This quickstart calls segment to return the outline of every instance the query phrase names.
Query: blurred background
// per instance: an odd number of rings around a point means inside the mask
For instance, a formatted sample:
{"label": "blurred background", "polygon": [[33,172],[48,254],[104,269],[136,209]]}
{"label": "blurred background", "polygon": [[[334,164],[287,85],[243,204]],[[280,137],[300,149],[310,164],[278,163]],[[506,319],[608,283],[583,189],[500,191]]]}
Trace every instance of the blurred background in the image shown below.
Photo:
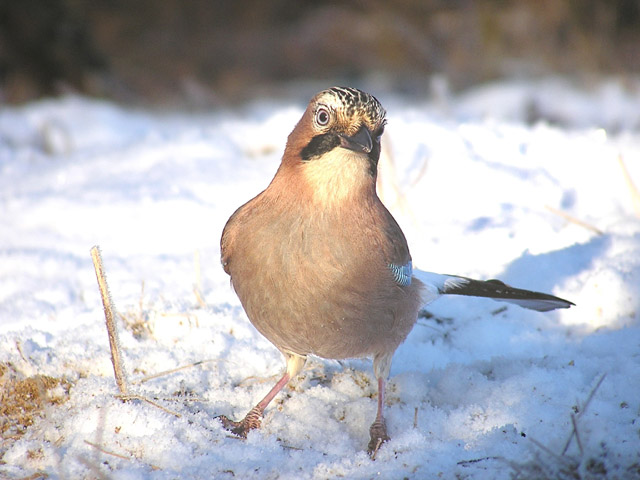
{"label": "blurred background", "polygon": [[482,82],[504,78],[533,77],[555,74],[591,77],[605,74],[627,76],[640,70],[640,0],[359,0],[335,1],[243,0],[1,0],[0,5],[0,102],[14,105],[42,97],[72,92],[136,104],[209,108],[246,101],[259,96],[282,94],[304,81],[333,84],[375,85],[404,94],[424,94],[434,77],[443,79],[454,92]]}

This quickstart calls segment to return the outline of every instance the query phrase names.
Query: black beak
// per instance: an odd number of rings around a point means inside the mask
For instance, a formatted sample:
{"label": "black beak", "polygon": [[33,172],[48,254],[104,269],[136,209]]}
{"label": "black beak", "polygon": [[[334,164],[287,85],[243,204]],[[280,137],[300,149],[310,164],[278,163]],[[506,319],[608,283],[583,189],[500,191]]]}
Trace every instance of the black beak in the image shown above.
{"label": "black beak", "polygon": [[361,126],[359,130],[352,136],[340,135],[340,146],[347,149],[357,152],[370,153],[373,147],[371,135],[369,131],[365,126]]}

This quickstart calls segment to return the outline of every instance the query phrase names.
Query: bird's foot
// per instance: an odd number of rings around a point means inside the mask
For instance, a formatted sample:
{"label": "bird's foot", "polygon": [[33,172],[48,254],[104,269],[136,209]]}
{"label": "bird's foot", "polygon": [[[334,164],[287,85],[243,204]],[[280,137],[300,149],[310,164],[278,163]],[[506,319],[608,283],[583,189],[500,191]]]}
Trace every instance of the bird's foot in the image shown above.
{"label": "bird's foot", "polygon": [[246,438],[248,433],[250,430],[260,428],[263,410],[255,406],[241,421],[234,421],[223,415],[216,417],[222,424],[223,428],[229,431],[240,438]]}
{"label": "bird's foot", "polygon": [[370,440],[367,451],[372,458],[374,458],[382,444],[391,438],[387,435],[386,424],[383,418],[375,421],[370,428]]}

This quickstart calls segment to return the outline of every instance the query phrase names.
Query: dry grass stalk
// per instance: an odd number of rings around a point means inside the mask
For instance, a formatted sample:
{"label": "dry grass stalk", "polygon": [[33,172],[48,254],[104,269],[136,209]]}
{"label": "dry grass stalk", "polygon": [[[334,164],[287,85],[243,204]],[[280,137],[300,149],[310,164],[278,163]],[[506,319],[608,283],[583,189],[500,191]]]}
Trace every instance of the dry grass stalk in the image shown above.
{"label": "dry grass stalk", "polygon": [[129,330],[133,335],[137,339],[153,337],[154,331],[152,325],[148,320],[144,310],[144,305],[145,283],[142,279],[141,286],[141,290],[137,312],[131,309],[124,314],[118,312],[118,315],[125,328]]}
{"label": "dry grass stalk", "polygon": [[118,334],[115,322],[114,313],[115,312],[109,291],[100,251],[98,245],[91,248],[91,254],[103,304],[110,347],[112,361],[116,383],[121,394],[126,396],[128,392],[124,367],[119,345]]}
{"label": "dry grass stalk", "polygon": [[486,461],[495,460],[504,461],[504,458],[499,456],[488,456],[486,457],[479,458],[468,460],[464,460],[457,462],[457,465],[465,466],[474,464]]}
{"label": "dry grass stalk", "polygon": [[596,227],[588,223],[574,217],[567,213],[550,206],[546,204],[545,208],[551,212],[563,218],[569,222],[583,227],[599,235],[603,235],[605,233]]}
{"label": "dry grass stalk", "polygon": [[181,414],[165,407],[144,396],[136,394],[129,394],[125,395],[118,395],[115,397],[124,401],[139,400],[147,403],[161,410],[166,413],[174,416],[180,419]]}
{"label": "dry grass stalk", "polygon": [[[107,455],[113,456],[125,460],[129,460],[136,459],[138,458],[131,454],[129,455],[124,455],[108,450],[101,446],[87,440],[84,440],[85,444],[86,444],[94,448],[98,451]],[[148,464],[152,470],[160,470],[160,467],[152,464]]]}
{"label": "dry grass stalk", "polygon": [[623,173],[628,188],[631,194],[632,198],[633,205],[636,215],[640,217],[640,192],[637,187],[634,183],[623,159],[622,155],[618,155],[618,161]]}
{"label": "dry grass stalk", "polygon": [[568,467],[575,468],[574,462],[569,458],[564,456],[564,451],[562,455],[558,455],[549,448],[544,445],[533,438],[530,438],[530,441],[535,445],[541,450],[542,450],[550,456],[554,458],[559,463],[563,464]]}
{"label": "dry grass stalk", "polygon": [[198,249],[194,253],[194,266],[195,270],[196,280],[193,290],[198,305],[202,308],[206,308],[206,303],[203,298],[202,294],[201,273],[201,266],[200,253]]}
{"label": "dry grass stalk", "polygon": [[154,374],[146,376],[140,379],[135,380],[131,383],[135,384],[139,384],[144,383],[150,380],[174,373],[183,370],[201,365],[206,363],[213,362],[218,362],[220,359],[212,359],[210,360],[205,360],[199,361],[186,365],[181,366],[176,368],[164,371]]}
{"label": "dry grass stalk", "polygon": [[98,445],[94,443],[84,439],[84,443],[94,448],[102,453],[109,455],[114,456],[118,458],[126,460],[130,460],[130,457],[124,455],[109,451]]}
{"label": "dry grass stalk", "polygon": [[578,432],[577,423],[575,414],[571,413],[571,418],[573,430],[580,453],[583,456],[584,452],[580,438]]}
{"label": "dry grass stalk", "polygon": [[[114,315],[115,309],[112,302],[107,283],[99,248],[95,245],[91,250],[92,257],[102,299],[104,308],[107,329],[110,345],[112,362],[114,369],[114,373],[120,394],[115,397],[124,401],[135,400],[139,400],[147,403],[169,414],[179,418],[180,414],[165,407],[144,396],[136,394],[129,394],[119,342],[118,338],[118,334],[114,319]],[[140,304],[140,310],[142,313],[142,297],[144,293],[144,284],[143,282]]]}
{"label": "dry grass stalk", "polygon": [[572,420],[573,428],[571,433],[563,449],[562,454],[563,456],[566,453],[575,434],[579,448],[582,454],[582,448],[581,443],[578,437],[577,425],[577,421],[586,411],[596,392],[599,388],[603,382],[606,376],[606,373],[601,376],[601,377],[597,383],[591,391],[580,412],[576,416],[572,415]]}
{"label": "dry grass stalk", "polygon": [[196,285],[193,290],[197,302],[200,308],[204,308],[206,307],[206,303],[203,298],[200,290]]}
{"label": "dry grass stalk", "polygon": [[[586,452],[578,432],[578,422],[581,416],[585,413],[595,394],[604,381],[606,374],[603,374],[591,391],[578,414],[571,414],[572,430],[563,450],[559,453],[530,437],[527,438],[539,449],[535,453],[535,459],[526,463],[508,462],[510,466],[515,472],[512,478],[519,478],[549,480],[596,478],[610,478],[601,476],[601,472],[606,472],[605,467],[600,459],[592,457],[585,458]],[[574,435],[580,453],[578,457],[566,455]],[[588,473],[597,473],[597,477],[583,476],[582,468]],[[540,452],[547,456],[539,456]]]}
{"label": "dry grass stalk", "polygon": [[87,475],[85,478],[94,478],[98,480],[110,480],[110,478],[101,472],[99,468],[95,463],[90,461],[82,456],[77,457],[78,462],[83,465],[91,472],[92,476]]}

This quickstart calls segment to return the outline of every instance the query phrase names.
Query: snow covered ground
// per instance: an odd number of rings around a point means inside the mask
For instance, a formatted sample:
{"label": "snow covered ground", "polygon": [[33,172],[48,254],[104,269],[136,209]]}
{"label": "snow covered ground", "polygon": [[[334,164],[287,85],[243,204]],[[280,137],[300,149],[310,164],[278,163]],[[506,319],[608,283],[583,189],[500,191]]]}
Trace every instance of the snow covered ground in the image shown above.
{"label": "snow covered ground", "polygon": [[[388,110],[380,184],[381,196],[406,232],[416,268],[481,278],[499,278],[512,285],[552,293],[577,303],[575,308],[543,314],[487,300],[458,297],[443,298],[432,304],[395,355],[386,403],[391,439],[371,461],[365,452],[369,426],[375,415],[375,384],[369,361],[312,361],[267,411],[262,428],[243,441],[230,437],[213,417],[223,414],[239,418],[266,393],[285,367],[279,352],[251,327],[219,264],[219,238],[226,219],[240,205],[266,186],[276,169],[287,137],[306,104],[300,100],[258,102],[237,110],[200,114],[142,111],[74,96],[0,110],[0,362],[24,378],[40,374],[71,381],[68,401],[47,407],[23,435],[4,435],[0,447],[0,477],[19,478],[43,472],[50,478],[176,479],[237,478],[556,478],[575,473],[582,478],[640,478],[640,204],[629,181],[640,185],[640,89],[611,80],[584,87],[553,79],[529,83],[506,82],[461,94],[409,100],[373,91]],[[114,302],[121,315],[120,336],[132,391],[151,398],[180,417],[143,402],[117,400],[103,313],[89,249],[100,244]],[[139,383],[143,377],[183,366],[187,368]],[[198,287],[206,304],[199,302],[193,287]],[[578,433],[561,455],[575,427]]]}

